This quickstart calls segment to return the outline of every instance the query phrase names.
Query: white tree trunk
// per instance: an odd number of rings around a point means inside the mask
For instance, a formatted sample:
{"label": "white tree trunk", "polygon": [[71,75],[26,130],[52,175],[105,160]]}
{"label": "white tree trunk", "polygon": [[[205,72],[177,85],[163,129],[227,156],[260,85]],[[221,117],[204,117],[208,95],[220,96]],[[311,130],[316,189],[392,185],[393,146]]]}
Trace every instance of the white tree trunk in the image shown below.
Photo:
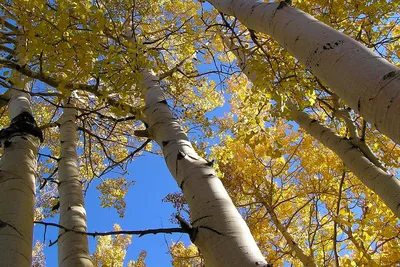
{"label": "white tree trunk", "polygon": [[393,212],[400,219],[400,184],[399,179],[394,176],[389,174],[378,167],[365,157],[361,151],[350,142],[347,138],[343,138],[337,135],[329,129],[310,117],[305,112],[299,111],[292,105],[291,105],[290,109],[297,123],[312,136],[318,140],[340,157],[347,167],[352,171],[354,175],[358,177],[362,183],[379,196],[383,201]]}
{"label": "white tree trunk", "polygon": [[[59,121],[60,125],[60,136],[61,148],[60,159],[58,163],[59,187],[58,185],[60,205],[60,224],[64,227],[78,231],[87,231],[86,214],[82,192],[82,185],[79,179],[80,175],[77,160],[77,127],[75,124],[77,113],[76,109],[67,104]],[[89,252],[87,236],[71,232],[66,232],[61,228],[59,232],[58,249],[58,261],[60,267],[93,267]]]}
{"label": "white tree trunk", "polygon": [[205,259],[207,267],[232,267],[269,266],[257,246],[246,224],[235,207],[220,180],[211,165],[196,153],[179,123],[172,114],[160,88],[158,79],[151,73],[144,71],[143,92],[145,96],[146,108],[144,112],[146,116],[145,120],[149,126],[148,130],[150,137],[157,142],[163,151],[168,168],[182,190],[190,208],[193,229],[192,239]]}
{"label": "white tree trunk", "polygon": [[[310,117],[307,113],[298,110],[289,100],[286,105],[291,113],[295,122],[308,133],[334,152],[359,179],[365,185],[380,197],[389,208],[393,211],[396,216],[400,218],[400,182],[394,175],[390,175],[372,162],[349,140],[341,137],[337,135],[329,129]],[[247,76],[249,80],[255,83],[257,79],[257,75],[250,72],[246,61],[246,57],[242,49],[233,44],[227,37],[222,36],[223,42],[236,57],[237,62],[243,73]]]}
{"label": "white tree trunk", "polygon": [[[35,195],[35,185],[36,163],[39,143],[39,139],[29,134],[12,135],[8,138],[2,140],[3,150],[0,163],[0,266],[15,267],[30,267],[31,263]],[[9,116],[11,120],[23,112],[28,112],[32,114],[30,107],[30,96],[23,92],[16,90],[11,90],[9,104]]]}
{"label": "white tree trunk", "polygon": [[234,16],[250,29],[268,34],[293,55],[304,65],[329,86],[336,94],[347,102],[353,109],[357,111],[369,122],[374,125],[384,134],[388,136],[396,143],[400,143],[400,69],[374,53],[360,43],[320,22],[311,16],[291,6],[285,5],[278,9],[279,3],[265,3],[255,0],[207,0],[222,13]]}

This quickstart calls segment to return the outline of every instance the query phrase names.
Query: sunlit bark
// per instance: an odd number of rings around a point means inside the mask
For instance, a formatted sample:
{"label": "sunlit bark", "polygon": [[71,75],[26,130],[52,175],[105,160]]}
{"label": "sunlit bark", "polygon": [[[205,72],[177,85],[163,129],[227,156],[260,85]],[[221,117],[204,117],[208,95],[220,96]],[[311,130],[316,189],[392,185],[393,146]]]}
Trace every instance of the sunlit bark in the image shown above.
{"label": "sunlit bark", "polygon": [[396,216],[400,218],[400,181],[394,176],[384,171],[375,165],[363,155],[361,151],[350,142],[347,138],[343,138],[337,135],[332,131],[315,120],[311,118],[305,112],[299,111],[292,105],[288,105],[294,117],[294,120],[307,132],[314,137],[340,157],[346,165],[359,179],[365,185],[380,197],[383,201],[393,212]]}
{"label": "sunlit bark", "polygon": [[146,107],[145,112],[149,136],[157,142],[162,149],[168,168],[182,190],[190,208],[193,230],[191,235],[194,242],[199,249],[206,262],[206,266],[225,267],[232,267],[269,266],[257,246],[246,224],[235,207],[220,180],[217,176],[211,164],[196,153],[182,128],[171,112],[160,88],[158,80],[152,73],[144,71],[143,92],[145,96]]}
{"label": "sunlit bark", "polygon": [[[79,177],[80,175],[77,160],[77,127],[75,123],[77,112],[73,107],[67,105],[59,121],[60,127],[60,138],[61,148],[60,159],[58,163],[59,184],[60,216],[60,224],[67,228],[85,232],[87,231],[86,214],[82,192],[82,186]],[[89,252],[87,236],[71,232],[66,232],[61,228],[59,232],[58,249],[58,261],[60,267],[93,267]]]}
{"label": "sunlit bark", "polygon": [[[15,132],[2,140],[3,149],[0,164],[0,266],[14,267],[30,267],[32,256],[32,241],[34,212],[36,159],[38,151],[39,139],[29,134],[19,132]],[[10,91],[9,110],[10,121],[25,111],[32,115],[30,105],[30,96],[26,93],[14,89]]]}
{"label": "sunlit bark", "polygon": [[[378,166],[377,166],[366,157],[359,148],[354,145],[349,139],[340,137],[329,129],[310,117],[307,113],[297,110],[293,103],[288,101],[286,105],[292,115],[294,121],[309,134],[333,151],[360,180],[365,185],[379,196],[389,208],[393,211],[396,216],[400,218],[400,182],[395,176],[388,173]],[[224,43],[236,57],[240,68],[250,81],[255,83],[257,79],[257,75],[249,71],[246,61],[246,57],[242,50],[233,44],[227,37],[223,38]]]}
{"label": "sunlit bark", "polygon": [[347,102],[352,108],[358,112],[370,123],[374,125],[384,134],[388,136],[396,143],[400,143],[400,69],[379,56],[358,42],[317,20],[311,16],[294,7],[281,3],[265,3],[255,0],[209,0],[220,12],[234,16],[250,29],[268,34],[293,55],[315,75],[327,84],[336,94]]}

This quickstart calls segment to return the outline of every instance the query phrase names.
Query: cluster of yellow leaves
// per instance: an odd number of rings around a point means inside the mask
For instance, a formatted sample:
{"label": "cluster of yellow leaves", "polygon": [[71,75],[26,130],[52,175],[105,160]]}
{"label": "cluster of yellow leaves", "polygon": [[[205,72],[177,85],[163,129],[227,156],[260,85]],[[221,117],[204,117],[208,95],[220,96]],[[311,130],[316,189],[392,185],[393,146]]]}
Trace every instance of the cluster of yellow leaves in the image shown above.
{"label": "cluster of yellow leaves", "polygon": [[[72,91],[64,87],[68,82],[95,84],[99,79],[98,100],[94,105],[90,93],[82,93],[80,108],[85,112],[102,109],[107,96],[135,106],[143,105],[139,88],[135,85],[141,78],[137,71],[138,67],[149,66],[158,74],[166,72],[183,60],[197,53],[200,60],[189,60],[162,81],[177,116],[190,121],[185,127],[188,131],[193,124],[200,124],[207,138],[213,137],[212,125],[219,126],[217,134],[224,142],[213,151],[226,187],[248,223],[262,250],[276,266],[286,262],[301,265],[277,222],[281,222],[300,248],[319,265],[333,264],[335,253],[346,254],[339,262],[344,266],[376,264],[389,266],[400,262],[396,252],[399,248],[396,220],[375,195],[363,187],[343,166],[339,159],[309,136],[304,136],[285,120],[285,99],[291,99],[343,137],[349,134],[343,122],[332,116],[333,96],[326,93],[327,88],[268,36],[257,34],[264,51],[252,45],[247,28],[234,21],[235,32],[244,48],[252,57],[248,60],[249,69],[257,75],[257,81],[253,85],[242,75],[230,75],[225,89],[211,78],[202,76],[212,64],[234,63],[233,53],[227,53],[214,27],[216,11],[202,9],[199,3],[194,1],[136,1],[134,10],[130,0],[93,2],[84,0],[74,1],[17,0],[1,2],[10,12],[1,15],[19,25],[24,37],[16,47],[19,63],[61,82],[55,91],[69,97]],[[398,1],[297,0],[294,4],[322,21],[354,38],[399,65],[399,28],[393,15],[399,8]],[[128,147],[133,148],[138,141],[129,136],[135,128],[127,123],[120,126],[110,126],[112,122],[89,116],[77,123],[87,131],[79,137],[81,174],[86,182],[101,175],[128,155]],[[131,238],[119,236],[99,238],[98,249],[95,254],[96,264],[103,266],[121,266]],[[130,183],[125,178],[105,180],[100,186],[102,207],[114,206],[122,217],[126,205],[124,198]],[[367,131],[366,140],[391,171],[399,167],[400,149],[372,128]],[[182,242],[172,246],[175,266],[202,266],[196,250],[193,246],[185,248]],[[39,100],[34,109],[40,125],[54,121],[60,112]],[[56,128],[50,127],[46,131],[46,147],[57,159],[59,147]],[[209,120],[205,114],[222,105],[227,94],[232,111],[223,118]],[[123,37],[127,19],[135,30],[135,43],[127,42]],[[127,112],[123,104],[108,108],[101,116],[115,114],[123,117]],[[55,167],[54,159],[50,159],[44,164],[40,164],[40,173],[50,175]],[[43,207],[48,209],[55,204],[54,192],[50,191],[43,199]],[[142,266],[145,258],[144,252],[132,266]],[[206,148],[206,142],[198,142],[198,150]],[[42,218],[46,212],[37,209],[37,217]],[[60,99],[51,99],[56,106]],[[339,107],[346,107],[339,99]],[[361,124],[361,119],[355,118],[356,123]],[[117,133],[111,134],[110,127]]]}
{"label": "cluster of yellow leaves", "polygon": [[[92,258],[94,265],[100,267],[122,267],[126,255],[126,251],[128,246],[131,242],[131,236],[127,235],[118,235],[114,237],[110,236],[106,236],[98,237],[97,240],[96,251],[93,253]],[[114,231],[120,231],[121,229],[120,225],[114,224]]]}
{"label": "cluster of yellow leaves", "polygon": [[[375,194],[366,189],[351,173],[346,172],[342,162],[333,154],[309,136],[304,136],[285,121],[274,124],[269,124],[269,130],[252,133],[250,138],[245,134],[234,137],[229,135],[225,137],[222,144],[213,148],[212,157],[216,159],[222,180],[230,195],[249,226],[260,248],[267,256],[267,260],[277,266],[282,266],[286,263],[303,266],[293,249],[291,240],[287,238],[287,233],[306,256],[310,255],[318,266],[334,265],[336,250],[342,257],[337,257],[342,266],[394,266],[400,262],[397,251],[399,246],[398,237],[400,230],[395,217]],[[281,155],[277,156],[270,152],[279,147]]]}
{"label": "cluster of yellow leaves", "polygon": [[135,261],[131,261],[128,263],[128,267],[146,267],[147,265],[145,263],[145,259],[147,255],[147,252],[145,251],[141,251],[141,253],[139,255],[137,260]]}
{"label": "cluster of yellow leaves", "polygon": [[179,243],[175,243],[170,246],[170,251],[172,258],[173,256],[172,265],[175,267],[205,267],[204,263],[201,258],[198,250],[196,246],[192,244],[186,247],[184,243],[182,242],[177,242]]}
{"label": "cluster of yellow leaves", "polygon": [[99,197],[101,201],[101,205],[104,209],[104,207],[114,207],[117,211],[120,217],[124,217],[124,213],[126,204],[124,199],[128,189],[134,183],[133,181],[129,182],[123,177],[116,179],[106,179],[100,184],[95,187],[100,191],[101,195]]}
{"label": "cluster of yellow leaves", "polygon": [[[92,258],[93,264],[98,267],[122,267],[125,259],[128,246],[131,244],[131,236],[127,235],[118,235],[114,237],[110,236],[102,236],[97,238],[96,251],[93,253]],[[143,250],[139,255],[136,261],[130,260],[127,265],[129,267],[146,267],[145,260],[147,253]],[[122,231],[121,227],[117,224],[114,224],[114,231]]]}

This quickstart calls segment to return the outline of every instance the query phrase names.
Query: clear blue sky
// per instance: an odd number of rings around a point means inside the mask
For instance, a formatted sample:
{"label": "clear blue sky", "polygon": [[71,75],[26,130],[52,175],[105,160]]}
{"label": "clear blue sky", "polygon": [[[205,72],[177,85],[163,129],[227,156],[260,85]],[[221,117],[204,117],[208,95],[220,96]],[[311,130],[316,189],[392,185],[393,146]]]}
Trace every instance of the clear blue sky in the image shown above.
{"label": "clear blue sky", "polygon": [[[120,218],[115,210],[110,208],[101,208],[97,190],[94,186],[99,183],[99,180],[92,184],[85,199],[86,203],[88,222],[88,231],[95,232],[113,231],[113,223],[117,223],[125,230],[140,230],[149,228],[159,228],[178,227],[169,222],[172,213],[175,211],[170,203],[165,203],[160,200],[169,193],[179,191],[178,186],[166,167],[163,157],[157,156],[151,154],[147,154],[135,159],[133,163],[129,166],[129,180],[135,180],[136,184],[130,188],[129,192],[126,197],[127,206],[124,218]],[[147,255],[146,262],[149,267],[156,266],[171,266],[170,262],[171,258],[168,252],[168,248],[166,240],[170,245],[172,241],[182,240],[189,244],[190,241],[186,235],[179,234],[167,235],[160,234],[140,237],[133,237],[126,258],[124,267],[129,260],[136,260],[141,250],[147,250]],[[57,266],[57,246],[45,247],[47,267]],[[50,239],[54,241],[57,237],[58,230],[49,227],[47,233],[47,246]],[[37,225],[35,228],[35,239],[43,240],[43,236],[44,226]],[[95,239],[89,238],[91,253],[95,252]]]}

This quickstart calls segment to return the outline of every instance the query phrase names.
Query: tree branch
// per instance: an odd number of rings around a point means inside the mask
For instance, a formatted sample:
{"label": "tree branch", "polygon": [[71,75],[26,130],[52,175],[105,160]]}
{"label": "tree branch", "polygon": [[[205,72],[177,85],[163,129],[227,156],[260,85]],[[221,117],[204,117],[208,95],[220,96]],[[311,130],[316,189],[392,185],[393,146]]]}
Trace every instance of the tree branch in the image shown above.
{"label": "tree branch", "polygon": [[71,232],[75,233],[89,236],[94,237],[100,236],[119,235],[123,234],[130,235],[137,235],[141,237],[148,234],[157,234],[162,233],[166,234],[179,233],[187,233],[186,229],[180,228],[159,228],[155,229],[139,230],[124,230],[120,231],[98,232],[91,232],[79,231],[65,227],[59,224],[48,222],[38,221],[34,221],[35,224],[38,224],[46,226],[51,226],[56,227],[62,229],[66,232]]}

